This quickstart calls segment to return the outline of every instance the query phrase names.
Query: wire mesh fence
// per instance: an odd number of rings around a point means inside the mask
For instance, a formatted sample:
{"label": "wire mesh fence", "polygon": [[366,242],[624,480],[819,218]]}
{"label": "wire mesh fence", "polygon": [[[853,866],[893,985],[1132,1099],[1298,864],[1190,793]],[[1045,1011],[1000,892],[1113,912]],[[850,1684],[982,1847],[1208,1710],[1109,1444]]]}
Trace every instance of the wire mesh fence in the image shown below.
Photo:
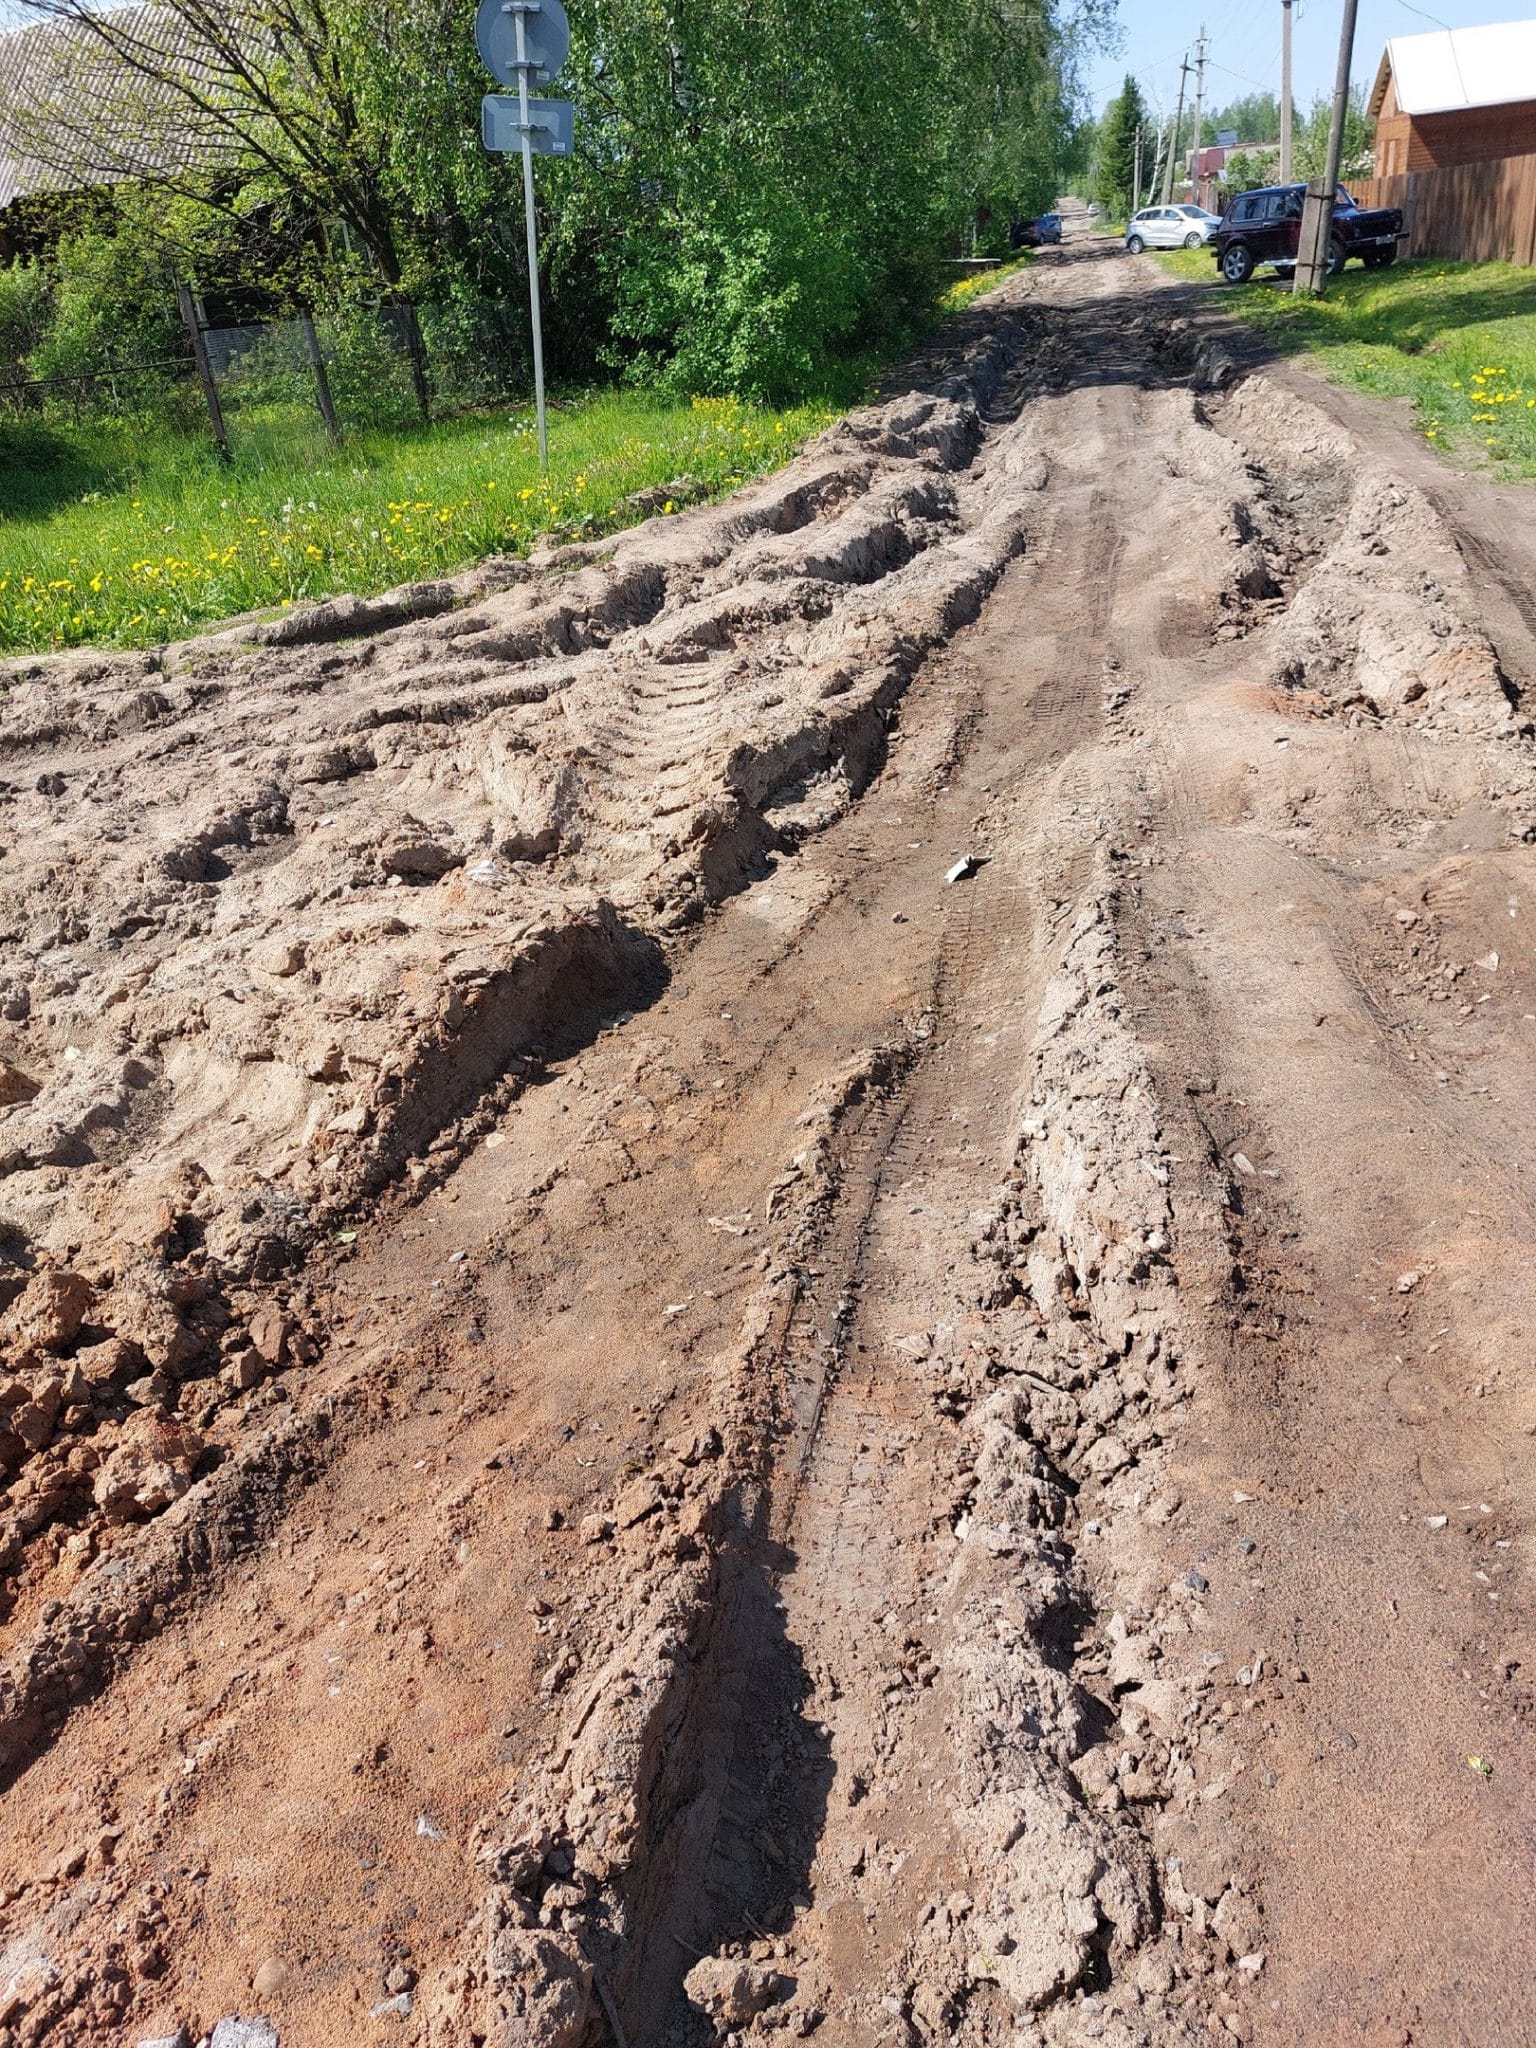
{"label": "wire mesh fence", "polygon": [[190,427],[201,416],[220,445],[236,445],[243,426],[259,423],[265,434],[286,419],[297,429],[321,426],[335,439],[357,430],[407,428],[428,417],[518,401],[529,395],[530,367],[514,309],[494,301],[419,309],[407,303],[369,305],[244,323],[208,324],[190,293],[182,290],[186,345],[176,353],[134,363],[105,358],[78,371],[35,378],[0,378],[0,416],[142,417]]}

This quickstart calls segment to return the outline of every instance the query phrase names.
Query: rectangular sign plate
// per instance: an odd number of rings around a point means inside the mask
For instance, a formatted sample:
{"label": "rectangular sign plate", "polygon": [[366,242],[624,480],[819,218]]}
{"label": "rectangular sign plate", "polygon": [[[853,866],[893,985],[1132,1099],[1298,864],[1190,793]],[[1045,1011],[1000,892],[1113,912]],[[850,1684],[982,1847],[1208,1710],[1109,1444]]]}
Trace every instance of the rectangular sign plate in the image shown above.
{"label": "rectangular sign plate", "polygon": [[[530,96],[529,105],[530,142],[534,153],[569,157],[573,150],[574,110],[571,102]],[[520,105],[518,95],[487,94],[482,98],[482,141],[489,152],[512,153],[520,151],[522,144]]]}

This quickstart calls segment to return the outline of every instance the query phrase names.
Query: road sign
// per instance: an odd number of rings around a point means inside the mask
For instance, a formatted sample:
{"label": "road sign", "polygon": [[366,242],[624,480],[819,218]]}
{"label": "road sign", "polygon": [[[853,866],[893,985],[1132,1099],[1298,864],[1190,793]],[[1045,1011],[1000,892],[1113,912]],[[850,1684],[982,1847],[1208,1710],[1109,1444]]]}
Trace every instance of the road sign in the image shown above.
{"label": "road sign", "polygon": [[[528,101],[528,142],[533,153],[564,157],[573,151],[574,108],[571,102],[531,96]],[[491,94],[482,98],[482,142],[488,152],[513,153],[521,149],[524,137],[520,97]]]}
{"label": "road sign", "polygon": [[[517,88],[525,64],[529,88],[552,79],[564,65],[570,50],[570,26],[562,0],[480,0],[476,15],[475,36],[478,53],[489,72],[500,84]],[[518,47],[518,26],[522,26],[523,50]]]}
{"label": "road sign", "polygon": [[489,152],[520,152],[522,159],[537,427],[541,471],[548,471],[548,447],[533,159],[535,154],[570,155],[572,148],[574,112],[569,102],[533,98],[533,85],[549,80],[561,69],[569,53],[570,29],[562,0],[478,0],[475,31],[478,53],[497,82],[514,87],[516,96],[485,95],[482,102],[482,141]]}

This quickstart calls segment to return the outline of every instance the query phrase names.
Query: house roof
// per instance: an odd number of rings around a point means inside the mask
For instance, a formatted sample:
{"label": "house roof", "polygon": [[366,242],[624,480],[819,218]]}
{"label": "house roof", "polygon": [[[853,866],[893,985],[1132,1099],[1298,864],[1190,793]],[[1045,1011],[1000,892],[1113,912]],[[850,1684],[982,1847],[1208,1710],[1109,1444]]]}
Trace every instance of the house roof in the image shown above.
{"label": "house roof", "polygon": [[1536,100],[1536,19],[1392,38],[1385,48],[1367,108],[1373,119],[1380,114],[1389,79],[1394,82],[1398,108],[1409,117]]}
{"label": "house roof", "polygon": [[[209,154],[209,142],[193,143],[191,111],[81,22],[60,16],[0,35],[0,209],[29,193],[68,190],[167,173],[184,165],[194,153]],[[172,56],[192,72],[201,68],[188,31],[177,15],[151,3],[114,10],[114,27],[127,50],[142,50],[151,68]]]}

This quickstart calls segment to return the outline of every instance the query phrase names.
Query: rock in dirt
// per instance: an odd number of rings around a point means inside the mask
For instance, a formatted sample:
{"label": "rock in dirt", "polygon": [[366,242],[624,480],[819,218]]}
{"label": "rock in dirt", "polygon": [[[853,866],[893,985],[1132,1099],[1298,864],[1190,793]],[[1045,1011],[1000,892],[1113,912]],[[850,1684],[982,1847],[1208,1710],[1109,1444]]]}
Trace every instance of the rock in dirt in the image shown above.
{"label": "rock in dirt", "polygon": [[124,1426],[121,1439],[95,1476],[93,1498],[111,1522],[125,1522],[159,1513],[190,1490],[193,1471],[204,1449],[202,1438],[191,1427],[153,1408],[136,1410]]}
{"label": "rock in dirt", "polygon": [[220,2019],[215,2025],[209,2040],[209,2048],[279,2048],[280,2037],[277,2027],[265,2017],[246,2018],[231,2016]]}
{"label": "rock in dirt", "polygon": [[34,1274],[0,1322],[0,1352],[10,1347],[62,1351],[75,1340],[94,1302],[94,1291],[82,1275],[69,1271],[50,1271]]}
{"label": "rock in dirt", "polygon": [[253,1317],[250,1324],[250,1339],[255,1350],[266,1365],[275,1369],[284,1364],[292,1334],[293,1326],[290,1318],[274,1305],[269,1303],[262,1306]]}
{"label": "rock in dirt", "polygon": [[592,2004],[592,1970],[585,1961],[539,1930],[507,1927],[494,1932],[488,1937],[486,1955],[489,1995],[486,2016],[489,2027],[488,2039],[499,2048],[574,2048],[583,2039]]}
{"label": "rock in dirt", "polygon": [[794,1980],[770,1969],[725,1957],[708,1957],[696,1964],[684,1978],[684,1989],[689,2001],[709,2016],[720,2028],[733,2029],[743,2026],[760,2013],[790,1997],[795,1987]]}
{"label": "rock in dirt", "polygon": [[654,1480],[640,1478],[624,1490],[615,1502],[614,1517],[619,1529],[630,1529],[658,1510],[662,1498],[660,1489]]}

